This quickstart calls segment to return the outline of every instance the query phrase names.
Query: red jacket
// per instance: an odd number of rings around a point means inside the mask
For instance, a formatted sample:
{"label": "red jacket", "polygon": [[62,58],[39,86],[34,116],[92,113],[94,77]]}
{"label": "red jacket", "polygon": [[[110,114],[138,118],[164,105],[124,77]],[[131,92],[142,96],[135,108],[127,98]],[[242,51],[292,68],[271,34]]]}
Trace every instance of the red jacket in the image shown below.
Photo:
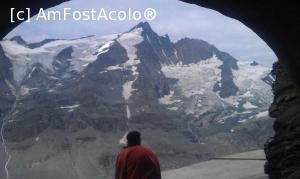
{"label": "red jacket", "polygon": [[134,146],[126,148],[119,153],[116,160],[116,168],[115,179],[161,179],[160,165],[158,160],[154,153],[150,150],[140,145],[138,146]]}

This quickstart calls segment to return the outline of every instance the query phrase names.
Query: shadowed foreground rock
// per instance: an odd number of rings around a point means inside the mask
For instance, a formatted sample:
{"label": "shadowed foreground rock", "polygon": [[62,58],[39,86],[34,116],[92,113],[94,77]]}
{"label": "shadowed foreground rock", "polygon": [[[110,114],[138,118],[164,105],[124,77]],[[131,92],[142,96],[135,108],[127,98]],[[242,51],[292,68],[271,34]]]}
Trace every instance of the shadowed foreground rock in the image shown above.
{"label": "shadowed foreground rock", "polygon": [[273,83],[274,101],[269,110],[271,117],[276,118],[274,125],[274,129],[276,133],[274,137],[266,144],[265,149],[266,157],[268,161],[265,166],[266,173],[268,173],[271,179],[296,179],[300,178],[300,114],[299,107],[300,109],[299,89],[292,81],[285,70],[280,63],[274,63],[272,74],[276,75],[276,80],[274,84]]}

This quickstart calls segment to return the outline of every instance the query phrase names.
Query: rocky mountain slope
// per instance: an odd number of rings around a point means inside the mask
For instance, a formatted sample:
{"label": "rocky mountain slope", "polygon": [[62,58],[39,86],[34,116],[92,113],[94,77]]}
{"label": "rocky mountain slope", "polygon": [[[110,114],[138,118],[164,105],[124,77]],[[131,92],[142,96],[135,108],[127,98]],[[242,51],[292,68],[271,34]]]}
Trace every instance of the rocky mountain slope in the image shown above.
{"label": "rocky mountain slope", "polygon": [[207,159],[213,156],[238,152],[261,148],[263,144],[272,134],[272,120],[268,115],[268,108],[272,100],[271,85],[273,78],[269,70],[254,62],[238,61],[227,53],[222,52],[212,45],[202,40],[185,38],[175,43],[171,41],[167,35],[160,36],[154,32],[148,23],[141,23],[124,33],[102,37],[92,36],[71,40],[61,40],[49,39],[38,43],[30,44],[18,37],[0,42],[0,95],[1,129],[2,145],[0,149],[0,177],[14,179],[21,178],[35,179],[43,177],[45,179],[81,179],[112,178],[115,155],[119,152],[118,141],[129,129],[137,129],[142,132],[145,145],[151,147],[159,157],[164,169],[176,168]]}

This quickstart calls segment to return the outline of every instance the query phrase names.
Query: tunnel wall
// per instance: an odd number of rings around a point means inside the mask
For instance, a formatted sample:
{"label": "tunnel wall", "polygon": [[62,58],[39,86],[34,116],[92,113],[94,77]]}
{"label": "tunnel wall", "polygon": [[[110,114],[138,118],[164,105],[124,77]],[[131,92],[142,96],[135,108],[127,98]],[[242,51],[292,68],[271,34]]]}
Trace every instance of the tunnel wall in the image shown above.
{"label": "tunnel wall", "polygon": [[286,70],[279,61],[273,65],[272,73],[276,76],[276,80],[272,87],[274,95],[274,100],[269,110],[270,116],[276,119],[274,125],[275,135],[265,146],[265,151],[267,159],[265,167],[265,171],[269,175],[271,179],[300,179],[300,109],[300,94],[299,89],[292,80]]}

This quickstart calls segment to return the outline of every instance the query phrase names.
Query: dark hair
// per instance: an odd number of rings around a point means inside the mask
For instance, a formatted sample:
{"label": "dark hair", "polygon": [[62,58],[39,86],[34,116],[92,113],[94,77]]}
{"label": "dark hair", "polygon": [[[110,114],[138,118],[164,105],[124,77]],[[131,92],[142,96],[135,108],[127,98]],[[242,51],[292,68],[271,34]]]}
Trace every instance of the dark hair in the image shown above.
{"label": "dark hair", "polygon": [[127,137],[128,146],[133,146],[140,145],[141,143],[141,136],[140,132],[136,131],[132,131],[128,133],[126,139]]}

